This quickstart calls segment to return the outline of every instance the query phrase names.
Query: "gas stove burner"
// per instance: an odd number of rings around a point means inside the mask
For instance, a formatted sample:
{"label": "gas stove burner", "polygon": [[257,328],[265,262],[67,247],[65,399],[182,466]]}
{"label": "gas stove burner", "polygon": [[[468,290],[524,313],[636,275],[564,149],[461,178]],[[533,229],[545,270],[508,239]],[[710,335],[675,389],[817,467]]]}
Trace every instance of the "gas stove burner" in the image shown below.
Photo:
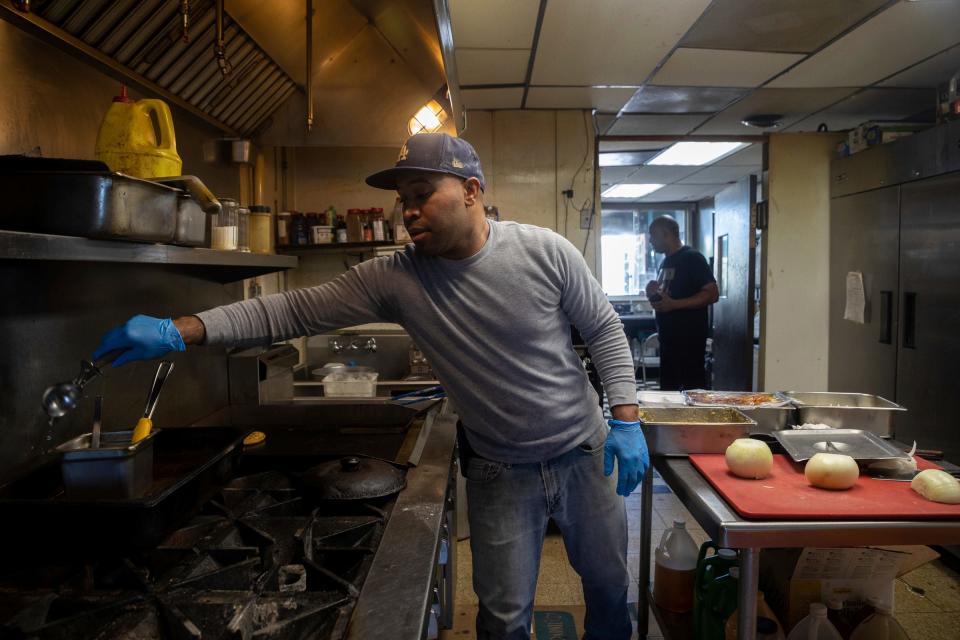
{"label": "gas stove burner", "polygon": [[202,512],[152,550],[130,557],[102,557],[95,562],[33,567],[0,574],[0,639],[74,640],[163,640],[184,638],[257,639],[318,638],[336,640],[344,637],[354,605],[372,563],[393,503],[391,498],[373,503],[315,504],[286,473],[270,471],[236,478],[204,505]]}

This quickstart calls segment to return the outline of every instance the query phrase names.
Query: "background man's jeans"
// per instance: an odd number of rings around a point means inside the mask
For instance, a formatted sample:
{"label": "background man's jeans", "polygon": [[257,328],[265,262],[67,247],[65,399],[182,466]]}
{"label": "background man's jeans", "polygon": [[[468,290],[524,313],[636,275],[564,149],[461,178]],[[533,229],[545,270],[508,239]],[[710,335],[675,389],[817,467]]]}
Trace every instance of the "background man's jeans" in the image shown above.
{"label": "background man's jeans", "polygon": [[581,577],[586,605],[585,640],[628,640],[631,635],[631,625],[627,604],[627,591],[630,578],[627,565],[627,528],[624,500],[615,494],[616,474],[606,478],[603,473],[603,448],[607,430],[600,429],[585,442],[564,454],[542,463],[508,465],[471,455],[464,460],[473,564],[473,582],[480,604],[477,620],[477,637],[482,640],[528,639],[541,552],[549,519],[553,519],[561,531],[571,564]]}

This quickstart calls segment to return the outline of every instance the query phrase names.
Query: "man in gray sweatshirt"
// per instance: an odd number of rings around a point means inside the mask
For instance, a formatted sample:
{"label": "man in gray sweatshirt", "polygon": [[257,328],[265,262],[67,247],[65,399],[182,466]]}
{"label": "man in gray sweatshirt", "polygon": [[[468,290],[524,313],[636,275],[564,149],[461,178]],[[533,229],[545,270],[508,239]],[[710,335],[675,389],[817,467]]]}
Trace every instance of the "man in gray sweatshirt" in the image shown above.
{"label": "man in gray sweatshirt", "polygon": [[[462,471],[466,477],[475,591],[479,597],[478,639],[528,639],[542,545],[549,520],[554,520],[562,532],[569,559],[582,580],[586,606],[585,639],[626,640],[632,635],[628,610],[627,525],[623,496],[631,494],[650,465],[646,445],[640,429],[632,358],[620,321],[577,249],[561,235],[536,226],[486,220],[483,203],[484,178],[476,152],[466,141],[443,134],[421,134],[408,139],[395,166],[366,178],[369,185],[399,192],[405,223],[413,243],[394,255],[365,261],[328,283],[223,306],[175,320],[137,316],[107,333],[94,356],[116,349],[127,349],[114,363],[155,358],[190,344],[253,346],[367,322],[401,323],[426,356],[461,418]],[[606,425],[598,401],[570,341],[572,323],[584,338],[601,377],[614,418]],[[616,461],[616,487],[610,478]]]}

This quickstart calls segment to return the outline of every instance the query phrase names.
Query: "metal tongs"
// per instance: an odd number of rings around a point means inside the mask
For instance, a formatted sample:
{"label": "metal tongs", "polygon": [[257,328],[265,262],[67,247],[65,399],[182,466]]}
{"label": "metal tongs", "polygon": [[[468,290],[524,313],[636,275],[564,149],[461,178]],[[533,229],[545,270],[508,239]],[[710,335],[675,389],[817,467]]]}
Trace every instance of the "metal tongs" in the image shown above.
{"label": "metal tongs", "polygon": [[106,353],[94,362],[82,360],[80,373],[72,380],[58,383],[47,388],[42,397],[42,406],[46,414],[52,418],[60,418],[75,409],[80,399],[83,388],[96,377],[102,375],[102,368],[114,361],[126,349],[117,349]]}

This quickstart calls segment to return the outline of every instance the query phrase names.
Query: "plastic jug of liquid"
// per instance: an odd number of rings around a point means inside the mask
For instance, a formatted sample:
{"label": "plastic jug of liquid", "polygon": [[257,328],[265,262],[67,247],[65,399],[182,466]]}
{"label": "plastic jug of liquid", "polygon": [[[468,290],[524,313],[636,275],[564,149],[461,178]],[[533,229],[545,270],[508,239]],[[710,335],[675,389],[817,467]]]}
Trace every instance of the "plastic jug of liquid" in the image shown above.
{"label": "plastic jug of liquid", "polygon": [[[128,97],[126,87],[121,85],[121,94],[115,97],[100,126],[96,143],[96,158],[106,163],[111,171],[145,179],[182,175],[182,161],[177,152],[172,116],[168,104],[156,99],[146,99],[135,101]],[[156,117],[159,140],[152,121],[151,114]]]}
{"label": "plastic jug of liquid", "polygon": [[852,631],[852,627],[849,621],[849,612],[845,610],[844,601],[840,596],[833,596],[827,601],[828,613],[828,619],[834,626],[844,640],[850,637]]}
{"label": "plastic jug of liquid", "polygon": [[717,547],[713,541],[707,541],[700,547],[695,577],[694,594],[694,636],[698,638],[701,621],[704,611],[703,603],[707,586],[720,576],[727,575],[731,567],[737,566],[738,558],[735,550]]}
{"label": "plastic jug of liquid", "polygon": [[693,607],[693,596],[698,550],[695,542],[685,528],[685,521],[675,520],[672,528],[665,531],[655,553],[655,573],[653,599],[660,607],[676,613],[685,613]]}
{"label": "plastic jug of liquid", "polygon": [[[757,592],[757,599],[756,619],[757,629],[757,638],[763,638],[767,640],[784,640],[784,633],[780,624],[775,615],[765,601],[764,592]],[[738,640],[739,610],[735,610],[726,621],[725,628],[725,640]]]}
{"label": "plastic jug of liquid", "polygon": [[892,609],[885,603],[876,604],[875,612],[858,626],[850,636],[850,640],[908,640],[908,636],[902,627],[892,615]]}
{"label": "plastic jug of liquid", "polygon": [[827,606],[821,603],[810,603],[809,614],[798,622],[787,637],[787,640],[843,640],[840,634],[827,618]]}
{"label": "plastic jug of liquid", "polygon": [[698,640],[725,640],[725,623],[738,608],[739,576],[739,567],[731,567],[728,573],[719,577],[707,585],[704,596],[698,636]]}

